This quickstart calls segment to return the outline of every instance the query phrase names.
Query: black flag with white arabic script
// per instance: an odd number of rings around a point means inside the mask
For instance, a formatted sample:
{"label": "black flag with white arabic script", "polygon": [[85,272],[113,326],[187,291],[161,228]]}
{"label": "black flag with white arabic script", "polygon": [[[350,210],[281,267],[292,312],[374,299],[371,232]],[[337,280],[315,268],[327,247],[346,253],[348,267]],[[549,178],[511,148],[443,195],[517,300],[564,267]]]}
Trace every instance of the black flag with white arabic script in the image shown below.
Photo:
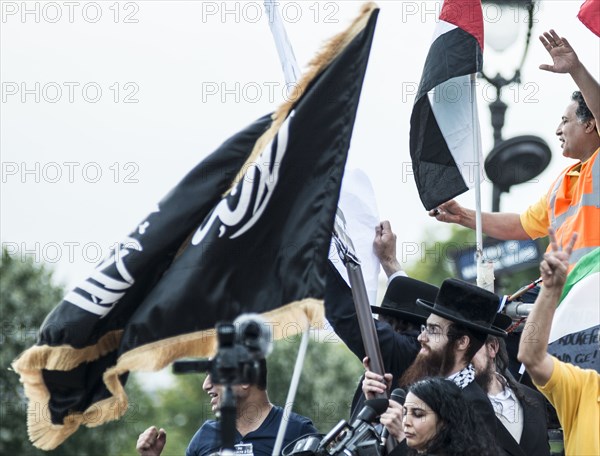
{"label": "black flag with white arabic script", "polygon": [[[95,426],[124,415],[128,405],[124,387],[128,371],[161,369],[179,357],[212,355],[216,346],[214,326],[217,321],[231,321],[244,312],[262,313],[277,337],[322,321],[326,264],[342,178],[378,13],[374,4],[367,4],[350,27],[329,41],[311,63],[288,102],[228,140],[206,160],[196,167],[121,244],[119,249],[66,297],[46,318],[37,343],[12,363],[24,384],[29,403],[28,430],[35,447],[54,449],[81,425]],[[44,416],[35,410],[50,410]]]}

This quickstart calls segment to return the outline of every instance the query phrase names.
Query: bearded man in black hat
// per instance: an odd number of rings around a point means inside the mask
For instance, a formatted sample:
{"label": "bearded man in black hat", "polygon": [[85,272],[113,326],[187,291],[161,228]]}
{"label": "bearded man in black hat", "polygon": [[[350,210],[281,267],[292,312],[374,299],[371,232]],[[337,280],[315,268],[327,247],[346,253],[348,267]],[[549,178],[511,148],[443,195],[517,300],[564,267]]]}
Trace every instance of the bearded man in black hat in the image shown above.
{"label": "bearded man in black hat", "polygon": [[[507,429],[499,423],[491,403],[486,394],[475,380],[476,372],[471,362],[474,356],[485,343],[488,335],[505,338],[507,334],[501,327],[506,326],[506,316],[497,314],[501,299],[496,295],[479,287],[457,279],[445,279],[434,302],[418,299],[417,304],[431,313],[418,336],[421,348],[414,362],[402,376],[399,383],[401,387],[406,387],[423,378],[442,376],[452,381],[462,389],[464,397],[470,402],[479,417],[479,421],[495,436],[496,444],[502,449],[504,454],[525,456],[525,454],[512,437]],[[386,384],[381,376],[367,370],[363,384],[363,390],[368,399],[372,393],[379,392]],[[398,413],[398,407],[387,409],[391,415],[396,415],[389,427],[390,433],[400,440],[397,425],[401,417]]]}
{"label": "bearded man in black hat", "polygon": [[[374,250],[388,278],[388,286],[381,306],[371,306],[372,312],[380,316],[375,322],[384,369],[391,374],[388,379],[393,384],[397,384],[398,380],[415,359],[420,347],[418,340],[419,330],[429,315],[429,311],[415,304],[418,298],[433,300],[439,290],[435,286],[407,277],[396,258],[396,236],[387,220],[376,227],[376,234],[374,242]],[[325,311],[326,317],[337,335],[361,361],[366,356],[351,290],[335,268],[330,263],[328,272],[325,296]],[[361,410],[365,399],[359,384],[352,401],[351,415]]]}
{"label": "bearded man in black hat", "polygon": [[443,376],[453,381],[464,390],[472,384],[475,378],[475,371],[471,361],[475,354],[484,344],[488,334],[506,338],[507,332],[493,325],[499,305],[499,297],[479,287],[457,279],[445,279],[433,303],[423,299],[418,299],[417,304],[431,313],[421,331],[418,338],[421,348],[415,361],[401,378],[400,384],[407,386],[423,378],[431,376]]}

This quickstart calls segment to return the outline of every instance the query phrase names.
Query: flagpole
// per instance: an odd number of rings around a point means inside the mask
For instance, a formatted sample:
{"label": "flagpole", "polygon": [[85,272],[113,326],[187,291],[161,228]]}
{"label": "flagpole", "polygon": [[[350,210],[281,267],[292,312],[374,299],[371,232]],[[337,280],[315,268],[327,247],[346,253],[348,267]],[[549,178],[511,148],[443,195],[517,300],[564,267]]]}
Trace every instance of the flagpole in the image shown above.
{"label": "flagpole", "polygon": [[[345,261],[348,272],[351,287],[357,310],[361,332],[365,344],[365,348],[370,360],[373,371],[382,375],[384,371],[382,358],[379,348],[375,326],[370,311],[369,302],[358,257],[354,257],[355,262],[349,268]],[[289,93],[301,75],[293,50],[277,7],[277,3],[272,0],[265,0],[264,4],[268,17],[269,24],[276,46]],[[308,328],[304,333],[287,399],[285,406],[285,411],[288,416],[291,411],[304,360],[308,338]],[[272,456],[279,456],[288,420],[283,419],[279,429]],[[339,240],[334,228],[333,239]],[[370,322],[370,331],[364,328],[369,326]],[[348,236],[347,241],[352,243]]]}
{"label": "flagpole", "polygon": [[[280,14],[276,3],[272,0],[265,0],[264,4],[269,24],[275,43],[286,83],[288,94],[298,80],[301,74],[294,52],[288,37]],[[273,449],[272,456],[278,456],[281,454],[282,446],[288,423],[288,418],[292,412],[294,401],[303,367],[308,343],[308,337],[310,328],[309,324],[303,333],[288,393],[284,407],[284,413],[278,431]]]}
{"label": "flagpole", "polygon": [[281,449],[288,423],[288,419],[291,414],[302,370],[308,344],[308,337],[310,329],[310,325],[309,324],[303,333],[294,369],[284,408],[284,412],[273,449],[272,456],[279,456],[281,453]]}
{"label": "flagpole", "polygon": [[476,211],[475,216],[476,248],[477,278],[477,285],[488,290],[493,292],[494,288],[493,268],[493,264],[484,262],[483,255],[482,221],[481,200],[481,165],[480,161],[481,151],[481,143],[479,123],[476,101],[475,82],[475,74],[471,74],[470,81],[470,93],[473,133],[473,147],[475,178],[475,207]]}
{"label": "flagpole", "polygon": [[294,52],[288,37],[280,14],[278,10],[277,3],[272,0],[265,0],[264,3],[268,21],[275,43],[286,82],[288,93],[299,78],[301,74],[299,67],[296,60]]}

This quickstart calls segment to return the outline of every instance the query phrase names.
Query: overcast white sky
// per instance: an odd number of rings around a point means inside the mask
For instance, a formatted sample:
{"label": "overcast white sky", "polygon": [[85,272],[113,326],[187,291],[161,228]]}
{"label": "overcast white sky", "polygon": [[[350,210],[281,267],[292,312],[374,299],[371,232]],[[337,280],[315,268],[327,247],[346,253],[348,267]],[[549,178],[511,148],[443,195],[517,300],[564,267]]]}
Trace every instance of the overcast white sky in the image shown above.
{"label": "overcast white sky", "polygon": [[[1,241],[10,250],[33,251],[37,260],[55,265],[58,280],[71,287],[91,272],[92,266],[134,227],[185,173],[229,136],[276,106],[284,95],[283,76],[261,2],[142,1],[128,2],[3,2],[0,39],[2,95],[0,142],[2,166],[1,217]],[[407,172],[409,117],[441,1],[381,1],[381,12],[352,142],[350,166],[363,168],[373,180],[380,216],[389,219],[402,242],[421,242],[425,231],[447,229],[428,217],[419,200],[412,176]],[[519,212],[540,196],[569,161],[562,157],[554,132],[574,85],[568,76],[545,73],[536,68],[550,59],[536,37],[551,26],[567,37],[596,78],[600,67],[599,40],[575,18],[582,1],[543,0],[537,8],[531,50],[522,74],[523,84],[505,89],[504,100],[509,104],[504,137],[533,133],[547,140],[553,152],[553,161],[537,181],[514,188],[502,200],[502,209]],[[282,15],[299,63],[303,67],[325,39],[344,28],[360,8],[359,1],[281,1]],[[487,47],[484,55],[486,71],[493,74],[500,68],[509,76],[521,54],[523,35],[504,59]],[[487,105],[494,92],[481,81],[479,99],[484,157],[493,145]],[[510,22],[520,22],[524,33],[526,13],[511,9],[502,16]],[[483,210],[491,209],[491,185],[487,182],[482,189]],[[497,22],[500,11],[488,5],[484,12],[490,22]],[[474,192],[469,192],[458,199],[467,206],[474,206]]]}

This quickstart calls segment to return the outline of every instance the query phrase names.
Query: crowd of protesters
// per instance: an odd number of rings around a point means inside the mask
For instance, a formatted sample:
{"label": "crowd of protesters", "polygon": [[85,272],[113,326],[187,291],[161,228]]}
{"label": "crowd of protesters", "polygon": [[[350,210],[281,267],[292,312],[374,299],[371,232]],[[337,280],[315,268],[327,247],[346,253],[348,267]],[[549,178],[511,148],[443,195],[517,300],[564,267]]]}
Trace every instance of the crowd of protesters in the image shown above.
{"label": "crowd of protesters", "polygon": [[[451,278],[446,279],[439,288],[406,276],[396,258],[396,237],[387,221],[376,227],[374,249],[388,278],[388,286],[381,306],[371,309],[378,315],[375,324],[385,375],[370,371],[360,333],[351,290],[333,267],[328,271],[325,304],[326,317],[339,337],[364,364],[367,371],[352,401],[352,415],[361,410],[365,401],[400,386],[408,392],[404,405],[392,400],[378,420],[394,440],[395,447],[390,454],[467,455],[551,455],[547,427],[546,399],[555,408],[564,436],[564,449],[567,456],[600,455],[600,373],[557,360],[547,352],[551,324],[569,272],[581,257],[600,246],[600,139],[597,122],[600,117],[600,85],[582,64],[567,40],[551,30],[539,38],[554,62],[539,68],[547,71],[569,74],[580,90],[574,93],[556,131],[564,156],[578,160],[558,177],[547,193],[522,214],[484,213],[482,219],[483,232],[497,239],[531,239],[549,235],[550,245],[540,265],[542,285],[520,339],[518,356],[539,391],[519,383],[508,369],[509,360],[504,339],[513,320],[499,312],[500,297],[472,284]],[[236,454],[271,455],[278,424],[283,417],[282,409],[269,403],[264,382],[260,385],[241,385],[236,388],[238,410],[249,404],[263,411],[260,419],[248,424],[238,412],[235,441]],[[205,456],[219,451],[218,422],[210,421],[202,426],[188,447],[187,455]],[[475,213],[450,200],[429,214],[441,221],[475,228]],[[151,426],[138,438],[137,449],[142,456],[159,456],[166,442],[166,431]],[[309,419],[293,414],[289,419],[286,443],[304,434],[316,432]],[[214,411],[218,409],[221,393],[208,376],[204,388],[210,396]]]}

